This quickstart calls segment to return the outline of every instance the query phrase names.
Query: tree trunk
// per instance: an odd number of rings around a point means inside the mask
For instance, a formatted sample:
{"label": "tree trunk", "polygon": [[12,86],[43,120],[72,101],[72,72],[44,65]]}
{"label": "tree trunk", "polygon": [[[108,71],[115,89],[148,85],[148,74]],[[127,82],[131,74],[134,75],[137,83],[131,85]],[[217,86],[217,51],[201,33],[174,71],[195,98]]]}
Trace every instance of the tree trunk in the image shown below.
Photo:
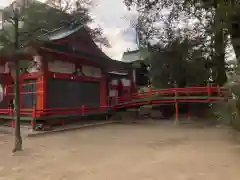
{"label": "tree trunk", "polygon": [[15,88],[15,107],[14,105],[15,111],[15,124],[16,122],[15,131],[15,142],[13,150],[13,152],[20,151],[22,150],[22,141],[20,127],[20,103],[19,99],[20,101],[19,95],[20,97],[19,82],[19,63],[20,62],[16,61],[16,71]]}
{"label": "tree trunk", "polygon": [[[19,60],[17,59],[17,55],[16,55],[15,62],[15,82],[14,86],[15,90],[15,102],[14,106],[15,112],[15,124],[16,122],[15,131],[15,142],[14,147],[12,151],[12,152],[21,151],[22,149],[22,141],[20,127],[20,91],[19,84],[20,86],[19,79],[20,75],[19,68]],[[15,30],[15,48],[16,52],[17,54],[17,52],[19,48],[18,40],[19,40],[18,24],[19,20],[16,13],[14,20]]]}
{"label": "tree trunk", "polygon": [[216,32],[215,37],[215,45],[214,43],[215,48],[215,52],[214,61],[216,66],[215,67],[216,73],[215,82],[219,85],[223,85],[225,82],[226,84],[227,78],[225,66],[225,44],[223,35],[223,31],[221,29],[220,32]]}
{"label": "tree trunk", "polygon": [[[224,33],[223,28],[220,24],[221,24],[222,19],[221,14],[221,10],[217,9],[216,11],[215,20],[214,18],[215,27],[214,44],[215,53],[213,58],[215,66],[215,73],[216,75],[215,80],[216,84],[221,85],[222,85],[227,82],[227,78],[225,66],[225,48],[226,44],[225,40],[226,36]],[[220,28],[221,29],[216,28],[219,27],[220,25]]]}

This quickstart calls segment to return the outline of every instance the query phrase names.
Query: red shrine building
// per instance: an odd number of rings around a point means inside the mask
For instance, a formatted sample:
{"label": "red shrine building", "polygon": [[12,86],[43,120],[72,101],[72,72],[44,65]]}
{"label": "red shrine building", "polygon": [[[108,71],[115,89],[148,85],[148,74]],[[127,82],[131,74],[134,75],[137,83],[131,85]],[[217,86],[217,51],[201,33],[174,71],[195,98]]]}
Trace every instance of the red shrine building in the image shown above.
{"label": "red shrine building", "polygon": [[[113,60],[103,53],[100,48],[96,45],[87,31],[82,25],[77,27],[65,27],[57,30],[47,35],[47,41],[43,41],[40,47],[36,49],[36,56],[31,56],[21,57],[20,62],[21,69],[20,86],[21,91],[20,102],[21,109],[31,109],[35,108],[39,111],[40,116],[44,116],[44,109],[76,108],[83,106],[95,106],[93,107],[107,106],[114,102],[108,101],[114,96],[128,96],[135,91],[135,76],[131,64]],[[7,109],[12,98],[12,85],[13,81],[10,72],[11,70],[8,65],[9,59],[1,57],[0,73],[2,86],[0,89],[0,109]],[[7,95],[3,95],[4,88],[5,90]]]}

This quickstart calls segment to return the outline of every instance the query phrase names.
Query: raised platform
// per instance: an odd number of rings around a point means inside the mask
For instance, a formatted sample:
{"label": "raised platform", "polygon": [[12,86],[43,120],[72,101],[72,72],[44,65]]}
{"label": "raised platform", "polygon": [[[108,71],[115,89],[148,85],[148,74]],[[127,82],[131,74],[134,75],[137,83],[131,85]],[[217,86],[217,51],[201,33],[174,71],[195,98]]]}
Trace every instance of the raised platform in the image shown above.
{"label": "raised platform", "polygon": [[[96,121],[96,122],[77,124],[70,124],[68,125],[55,127],[54,129],[43,131],[34,131],[30,128],[26,126],[21,126],[21,134],[25,137],[34,137],[44,135],[61,132],[72,131],[79,129],[90,127],[93,127],[98,126],[111,124],[120,122],[118,121]],[[14,128],[7,126],[0,126],[0,133],[9,134],[13,135],[12,134],[14,133]]]}

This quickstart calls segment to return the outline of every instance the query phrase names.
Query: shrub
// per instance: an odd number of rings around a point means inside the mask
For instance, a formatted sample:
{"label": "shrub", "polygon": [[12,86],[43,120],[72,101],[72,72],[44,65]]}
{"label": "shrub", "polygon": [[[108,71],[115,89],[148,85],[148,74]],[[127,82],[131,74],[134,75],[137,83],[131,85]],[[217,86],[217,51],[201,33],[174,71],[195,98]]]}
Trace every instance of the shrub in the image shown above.
{"label": "shrub", "polygon": [[218,118],[218,120],[222,123],[230,125],[235,128],[240,130],[240,69],[235,70],[235,73],[232,73],[228,81],[225,85],[225,87],[229,89],[229,93],[231,94],[225,95],[229,97],[226,97],[227,101],[224,101],[219,103],[214,106],[214,110],[215,114]]}

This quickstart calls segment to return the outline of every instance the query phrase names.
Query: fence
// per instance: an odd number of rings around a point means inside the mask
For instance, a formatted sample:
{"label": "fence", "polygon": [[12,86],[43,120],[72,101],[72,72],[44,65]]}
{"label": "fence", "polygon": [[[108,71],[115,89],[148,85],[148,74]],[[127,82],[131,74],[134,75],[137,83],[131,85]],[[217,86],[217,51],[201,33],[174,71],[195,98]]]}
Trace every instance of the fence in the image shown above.
{"label": "fence", "polygon": [[[109,110],[116,110],[129,107],[136,106],[140,106],[149,103],[149,98],[152,98],[151,102],[156,104],[174,102],[210,102],[217,101],[221,98],[227,93],[227,89],[220,87],[213,87],[210,86],[206,87],[196,87],[178,88],[174,88],[154,90],[150,88],[148,92],[138,93],[134,93],[131,95],[118,97],[114,97],[108,101],[107,106],[102,106],[98,107],[82,105],[79,107],[54,108],[40,109],[34,108],[26,109],[20,108],[20,116],[28,116],[31,120],[32,128],[35,129],[36,124],[36,120],[46,117],[58,117],[60,118],[66,116],[87,116],[91,114],[108,114]],[[0,115],[7,115],[11,117],[15,114],[14,110],[11,108],[4,109],[0,109]],[[21,92],[20,95],[27,94],[36,94],[43,93],[43,90],[33,92]],[[21,88],[28,85],[35,84],[39,84],[44,83],[41,81],[37,81],[39,82],[21,84]],[[13,119],[12,127],[15,127],[15,123]],[[186,98],[186,96],[191,96],[191,99]],[[13,95],[12,93],[8,93],[9,96]],[[114,104],[110,103],[110,101],[114,101]],[[11,86],[7,88],[13,88]],[[9,89],[8,92],[12,92]],[[198,98],[201,96],[203,98]],[[176,104],[176,109],[178,106]],[[61,123],[64,124],[64,121]],[[156,97],[156,99],[153,98]]]}

